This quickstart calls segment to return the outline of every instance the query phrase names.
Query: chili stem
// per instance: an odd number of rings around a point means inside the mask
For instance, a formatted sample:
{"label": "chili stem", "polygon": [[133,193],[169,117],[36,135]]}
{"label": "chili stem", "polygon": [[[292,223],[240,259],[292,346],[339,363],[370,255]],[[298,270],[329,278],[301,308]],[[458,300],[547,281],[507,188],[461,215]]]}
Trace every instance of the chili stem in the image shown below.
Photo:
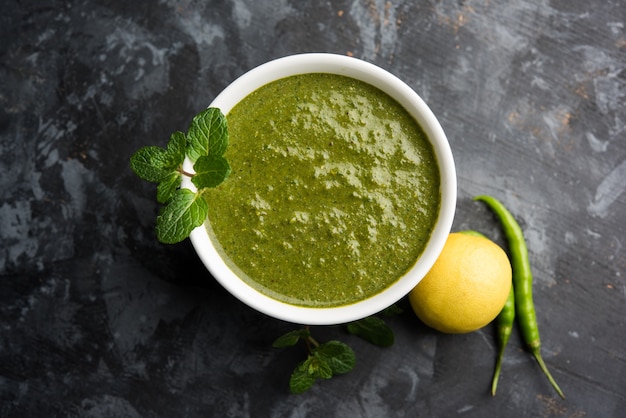
{"label": "chili stem", "polygon": [[542,370],[554,388],[561,397],[561,398],[565,399],[564,395],[560,388],[552,376],[544,362],[540,353],[540,348],[531,349],[532,353],[539,365]]}

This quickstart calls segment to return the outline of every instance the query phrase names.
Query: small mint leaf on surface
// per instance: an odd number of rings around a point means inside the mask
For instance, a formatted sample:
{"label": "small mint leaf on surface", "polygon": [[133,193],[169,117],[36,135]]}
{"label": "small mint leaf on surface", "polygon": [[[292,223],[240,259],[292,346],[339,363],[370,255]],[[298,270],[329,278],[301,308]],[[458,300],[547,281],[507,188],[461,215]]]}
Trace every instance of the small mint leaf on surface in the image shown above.
{"label": "small mint leaf on surface", "polygon": [[279,337],[273,342],[272,346],[275,348],[282,348],[296,345],[299,340],[308,338],[311,335],[307,329],[298,329],[289,332]]}
{"label": "small mint leaf on surface", "polygon": [[194,165],[195,175],[191,178],[192,183],[199,189],[207,187],[215,187],[221,183],[227,178],[231,171],[231,168],[228,162],[223,156],[200,156]]}
{"label": "small mint leaf on surface", "polygon": [[394,344],[394,340],[395,340],[393,332],[382,319],[374,316],[371,316],[348,324],[347,329],[350,334],[356,335],[371,343],[381,347],[388,347]]}
{"label": "small mint leaf on surface", "polygon": [[381,313],[383,316],[390,317],[402,314],[404,311],[401,307],[396,304],[392,304],[392,305],[384,309]]}
{"label": "small mint leaf on surface", "polygon": [[299,394],[304,392],[310,389],[314,383],[315,383],[316,379],[313,375],[309,373],[309,368],[306,359],[296,367],[292,373],[290,377],[289,384],[290,392],[294,394]]}
{"label": "small mint leaf on surface", "polygon": [[348,372],[354,368],[356,361],[356,357],[352,349],[345,344],[339,341],[332,340],[318,346],[314,351],[314,353],[323,359],[330,368],[333,375],[338,374],[343,374]]}
{"label": "small mint leaf on surface", "polygon": [[316,378],[326,379],[330,379],[333,375],[333,371],[326,358],[315,351],[305,362],[307,365],[309,374]]}
{"label": "small mint leaf on surface", "polygon": [[191,161],[195,163],[201,156],[222,156],[226,150],[228,143],[228,133],[227,120],[219,108],[208,108],[194,117],[187,133],[187,138],[188,144],[187,155]]}
{"label": "small mint leaf on surface", "polygon": [[157,239],[162,243],[171,244],[180,242],[187,238],[193,229],[203,224],[208,214],[208,206],[206,201],[199,193],[195,193],[187,189],[178,189],[173,196],[169,203],[161,209],[157,217],[156,228]]}

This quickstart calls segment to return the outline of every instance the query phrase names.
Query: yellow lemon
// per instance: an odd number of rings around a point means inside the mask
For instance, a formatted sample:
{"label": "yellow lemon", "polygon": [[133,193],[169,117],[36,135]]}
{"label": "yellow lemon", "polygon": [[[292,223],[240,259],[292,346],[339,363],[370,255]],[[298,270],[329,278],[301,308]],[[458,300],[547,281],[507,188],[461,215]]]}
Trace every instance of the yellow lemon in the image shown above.
{"label": "yellow lemon", "polygon": [[504,306],[512,284],[512,269],[507,254],[496,244],[487,238],[463,233],[451,233],[448,238],[440,255],[430,271],[408,295],[412,308],[416,314],[426,325],[445,333],[465,333],[474,331],[483,327],[495,319]]}

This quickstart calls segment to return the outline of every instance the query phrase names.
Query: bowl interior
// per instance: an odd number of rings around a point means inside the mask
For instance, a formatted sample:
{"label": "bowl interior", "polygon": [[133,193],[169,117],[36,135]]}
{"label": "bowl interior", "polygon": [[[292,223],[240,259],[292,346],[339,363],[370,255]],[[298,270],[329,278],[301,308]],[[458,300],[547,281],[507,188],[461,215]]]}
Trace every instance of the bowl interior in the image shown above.
{"label": "bowl interior", "polygon": [[[388,72],[374,65],[355,58],[332,54],[316,53],[289,56],[272,61],[255,68],[238,78],[217,96],[210,106],[220,108],[225,115],[240,101],[253,91],[272,81],[293,75],[307,73],[331,73],[351,77],[371,84],[385,92],[402,105],[419,123],[431,142],[440,170],[440,185],[441,203],[439,215],[427,246],[411,270],[384,291],[361,301],[345,306],[322,308],[301,307],[287,304],[264,295],[241,280],[225,263],[210,238],[204,225],[192,230],[190,239],[199,257],[216,280],[232,294],[250,307],[275,318],[298,324],[319,325],[339,324],[354,321],[379,312],[396,302],[410,292],[431,268],[442,249],[452,225],[456,203],[456,172],[450,147],[444,132],[431,110],[409,86]],[[191,182],[185,180],[183,186],[193,189]],[[185,169],[191,169],[189,160]]]}

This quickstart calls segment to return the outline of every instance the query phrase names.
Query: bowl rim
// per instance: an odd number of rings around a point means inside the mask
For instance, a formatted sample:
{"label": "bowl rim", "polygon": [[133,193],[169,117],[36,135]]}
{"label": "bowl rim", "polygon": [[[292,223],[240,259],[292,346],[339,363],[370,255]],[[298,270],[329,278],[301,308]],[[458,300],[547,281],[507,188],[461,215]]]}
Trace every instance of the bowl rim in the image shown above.
{"label": "bowl rim", "polygon": [[[439,166],[440,176],[440,212],[426,247],[411,269],[390,286],[378,293],[360,301],[336,307],[306,307],[288,304],[261,293],[236,275],[227,265],[212,242],[204,224],[191,231],[190,239],[197,254],[212,276],[230,293],[245,304],[258,311],[274,318],[293,323],[309,325],[335,325],[355,321],[377,313],[394,304],[408,294],[431,268],[442,250],[451,228],[456,207],[457,191],[456,171],[451,148],[443,129],[434,114],[417,93],[403,81],[383,68],[357,58],[329,53],[302,53],[275,59],[253,68],[236,79],[217,96],[208,107],[219,107],[224,114],[251,92],[272,81],[293,75],[308,73],[329,73],[343,75],[367,82],[384,91],[401,104],[418,122],[431,142]],[[193,184],[185,177],[182,187],[194,190]],[[185,160],[185,170],[192,170],[190,161]]]}

